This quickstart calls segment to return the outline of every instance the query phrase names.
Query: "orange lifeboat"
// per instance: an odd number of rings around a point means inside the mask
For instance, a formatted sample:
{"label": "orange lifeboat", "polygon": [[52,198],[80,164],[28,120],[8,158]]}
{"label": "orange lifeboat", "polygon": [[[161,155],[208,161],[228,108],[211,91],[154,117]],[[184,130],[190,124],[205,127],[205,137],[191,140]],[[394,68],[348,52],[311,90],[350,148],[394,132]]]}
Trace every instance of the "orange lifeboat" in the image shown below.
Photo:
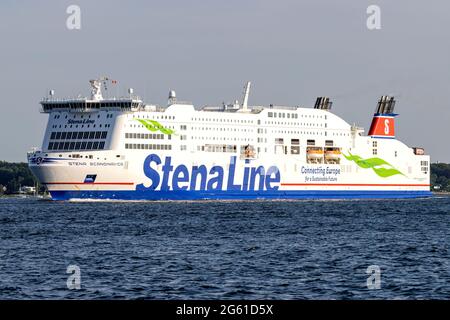
{"label": "orange lifeboat", "polygon": [[328,159],[332,160],[336,160],[340,159],[341,152],[340,149],[337,148],[337,149],[326,150],[325,153],[325,158]]}
{"label": "orange lifeboat", "polygon": [[324,155],[324,150],[323,152],[322,148],[308,148],[307,151],[307,158],[311,160],[313,160],[322,159]]}

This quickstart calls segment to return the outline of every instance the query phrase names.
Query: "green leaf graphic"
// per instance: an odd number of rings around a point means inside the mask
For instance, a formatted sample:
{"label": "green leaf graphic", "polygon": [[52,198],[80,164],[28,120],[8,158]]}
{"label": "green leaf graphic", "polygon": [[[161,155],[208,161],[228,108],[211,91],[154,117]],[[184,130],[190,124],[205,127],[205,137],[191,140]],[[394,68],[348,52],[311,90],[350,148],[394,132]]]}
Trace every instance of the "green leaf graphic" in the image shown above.
{"label": "green leaf graphic", "polygon": [[161,132],[165,134],[174,134],[174,131],[172,129],[166,128],[158,122],[154,120],[148,120],[148,122],[152,123],[154,126],[156,128]]}
{"label": "green leaf graphic", "polygon": [[394,168],[389,169],[383,168],[372,168],[375,172],[375,173],[381,177],[385,178],[388,177],[398,174],[403,175],[401,172]]}
{"label": "green leaf graphic", "polygon": [[[403,173],[396,169],[390,164],[384,160],[380,158],[376,157],[366,159],[362,159],[360,156],[349,153],[349,155],[342,154],[347,160],[355,162],[358,166],[362,168],[367,169],[371,168],[378,176],[385,178],[398,174],[403,175]],[[386,167],[380,167],[384,165]]]}
{"label": "green leaf graphic", "polygon": [[166,128],[161,124],[158,122],[154,120],[134,119],[141,123],[146,129],[152,132],[160,131],[161,132],[164,134],[170,135],[175,134],[175,131],[171,129],[167,128]]}

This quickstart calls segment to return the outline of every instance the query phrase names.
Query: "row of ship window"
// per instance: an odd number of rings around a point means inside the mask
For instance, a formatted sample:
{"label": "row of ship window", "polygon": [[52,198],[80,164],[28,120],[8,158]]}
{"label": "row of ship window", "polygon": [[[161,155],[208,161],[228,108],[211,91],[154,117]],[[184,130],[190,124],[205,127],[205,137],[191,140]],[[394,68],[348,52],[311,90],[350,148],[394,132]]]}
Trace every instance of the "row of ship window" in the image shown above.
{"label": "row of ship window", "polygon": [[249,120],[242,120],[228,119],[214,118],[210,119],[206,118],[191,118],[191,121],[203,121],[220,122],[237,123],[244,123],[253,124],[253,121]]}
{"label": "row of ship window", "polygon": [[[130,139],[164,139],[164,134],[160,134],[136,133],[125,133],[125,138]],[[171,139],[171,135],[167,135],[169,140]]]}
{"label": "row of ship window", "polygon": [[[334,144],[333,140],[325,140],[325,146],[328,147],[332,147]],[[307,145],[310,146],[315,146],[316,142],[316,141],[312,139],[308,139],[307,141]],[[275,144],[284,144],[284,138],[275,138]],[[291,145],[300,145],[300,139],[291,139]]]}
{"label": "row of ship window", "polygon": [[76,142],[50,142],[48,146],[48,150],[103,150],[105,146],[105,141],[78,141]]}
{"label": "row of ship window", "polygon": [[[254,141],[254,138],[242,138],[218,137],[213,137],[195,136],[191,136],[191,139],[194,140],[204,140],[223,141]],[[180,140],[187,140],[187,137],[182,135]]]}
{"label": "row of ship window", "polygon": [[277,130],[273,130],[272,133],[291,134],[305,134],[310,135],[329,136],[350,136],[350,134],[348,133],[337,132],[336,134],[335,132],[328,134],[328,132],[326,131],[293,131]]}
{"label": "row of ship window", "polygon": [[131,149],[150,150],[172,150],[172,146],[167,144],[143,144],[126,143],[125,145],[125,149]]}
{"label": "row of ship window", "polygon": [[[59,119],[61,118],[61,114],[56,114],[55,116],[54,114],[54,119]],[[112,118],[113,116],[113,114],[107,114],[107,117],[105,118]],[[65,115],[64,119],[68,119],[68,115]],[[88,115],[87,119],[91,119],[91,115]],[[99,114],[98,113],[97,118],[99,118],[102,116]],[[74,114],[73,119],[75,119],[78,117],[75,115]],[[80,119],[82,119],[85,117],[82,115],[81,114]]]}
{"label": "row of ship window", "polygon": [[[217,122],[240,123],[247,123],[251,124],[254,122],[251,120],[229,119],[212,118],[191,118],[191,121],[204,121]],[[268,117],[279,118],[298,119],[299,115],[295,113],[275,112],[268,112]],[[305,115],[300,115],[301,118],[322,118],[327,119],[327,116]],[[155,118],[158,120],[173,120],[176,118],[173,116],[163,116]],[[148,117],[142,116],[143,119],[150,119],[149,115]],[[141,118],[138,114],[137,118]]]}
{"label": "row of ship window", "polygon": [[68,132],[62,131],[64,132],[52,132],[50,138],[50,140],[72,140],[91,139],[89,140],[96,139],[106,139],[107,137],[107,131],[94,131],[72,132]]}
{"label": "row of ship window", "polygon": [[[268,112],[268,117],[279,118],[286,118],[297,119],[299,118],[298,114],[294,113],[275,112]],[[306,115],[300,114],[301,118],[322,118],[322,115],[318,116],[314,115]],[[327,119],[327,117],[328,116],[324,115],[323,119]]]}
{"label": "row of ship window", "polygon": [[[144,126],[139,124],[131,124],[129,125],[128,126],[128,127],[133,128],[144,128]],[[173,126],[164,126],[164,128],[169,129],[175,129],[175,127]],[[124,127],[127,127],[127,125],[124,125]]]}
{"label": "row of ship window", "polygon": [[118,107],[126,109],[135,108],[139,106],[139,102],[119,101],[114,101],[110,102],[73,102],[55,103],[51,102],[42,104],[44,109],[44,110],[59,109],[64,109],[68,108],[73,109],[88,109],[111,108],[116,108]]}
{"label": "row of ship window", "polygon": [[299,127],[323,127],[327,128],[327,123],[303,123],[287,122],[269,121],[265,121],[264,124],[269,125],[285,125]]}
{"label": "row of ship window", "polygon": [[[208,131],[206,130],[215,131],[223,131],[246,132],[253,132],[253,130],[244,128],[245,129],[239,128],[233,128],[211,127],[192,127],[192,130],[201,130]],[[186,130],[186,128],[183,129],[183,126],[181,126],[181,130]]]}
{"label": "row of ship window", "polygon": [[201,145],[197,146],[197,150],[199,151],[212,152],[225,152],[236,153],[237,151],[237,146],[235,145],[222,145],[216,144],[218,145],[212,144],[207,144],[205,145]]}
{"label": "row of ship window", "polygon": [[[160,116],[162,117],[157,116],[155,119],[155,117],[143,116],[137,115],[138,120],[139,119],[143,118],[141,119],[148,119],[165,120],[175,120],[175,116]],[[135,119],[136,116],[131,115],[131,117],[134,117]]]}
{"label": "row of ship window", "polygon": [[[84,125],[86,124],[79,124],[73,125],[74,124],[70,125],[64,125],[64,128],[74,128],[72,127],[78,128],[80,126],[82,128],[84,128],[86,126],[88,128],[90,128],[91,125],[90,124]],[[53,125],[52,128],[62,128],[62,125]],[[104,124],[104,128],[110,128],[111,126],[111,124]],[[93,128],[97,128],[95,127],[98,125],[94,124],[92,126]],[[99,128],[102,128],[102,124],[99,124]]]}
{"label": "row of ship window", "polygon": [[[278,114],[278,118],[289,118],[296,119],[298,118],[298,114],[294,113],[274,112],[268,112],[268,117],[272,117],[276,118]],[[302,116],[303,118],[303,115]]]}

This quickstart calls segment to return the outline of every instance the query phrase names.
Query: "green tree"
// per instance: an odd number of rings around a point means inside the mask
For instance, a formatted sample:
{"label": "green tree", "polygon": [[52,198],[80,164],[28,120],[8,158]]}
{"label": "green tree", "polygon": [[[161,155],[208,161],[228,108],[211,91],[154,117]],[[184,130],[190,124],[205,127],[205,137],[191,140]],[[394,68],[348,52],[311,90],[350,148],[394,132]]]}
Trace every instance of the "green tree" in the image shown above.
{"label": "green tree", "polygon": [[434,163],[436,164],[431,164],[431,176],[430,178],[432,187],[434,188],[434,186],[439,186],[441,191],[450,191],[450,164],[440,163]]}
{"label": "green tree", "polygon": [[36,178],[33,175],[28,167],[28,164],[24,163],[11,163],[0,161],[0,185],[5,186],[7,189],[6,194],[15,193],[19,191],[20,186],[34,186],[37,182]]}

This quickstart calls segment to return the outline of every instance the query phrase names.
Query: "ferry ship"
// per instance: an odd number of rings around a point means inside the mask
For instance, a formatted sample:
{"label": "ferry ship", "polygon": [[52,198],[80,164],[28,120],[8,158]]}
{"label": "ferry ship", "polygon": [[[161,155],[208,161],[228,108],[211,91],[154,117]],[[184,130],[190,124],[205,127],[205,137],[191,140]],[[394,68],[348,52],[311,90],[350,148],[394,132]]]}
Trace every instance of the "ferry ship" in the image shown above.
{"label": "ferry ship", "polygon": [[54,200],[86,199],[148,200],[249,199],[332,199],[373,198],[409,198],[430,196],[430,158],[420,147],[409,147],[395,138],[395,97],[383,96],[379,99],[367,136],[363,128],[350,124],[331,112],[332,103],[328,97],[318,97],[313,107],[257,106],[248,105],[250,82],[245,85],[242,102],[197,108],[192,103],[179,101],[174,91],[170,91],[167,107],[144,103],[130,88],[126,97],[104,98],[101,90],[115,82],[105,77],[91,81],[91,97],[57,100],[52,89],[41,102],[41,112],[50,115],[41,148],[35,148],[27,154],[29,167],[41,184],[45,185]]}

